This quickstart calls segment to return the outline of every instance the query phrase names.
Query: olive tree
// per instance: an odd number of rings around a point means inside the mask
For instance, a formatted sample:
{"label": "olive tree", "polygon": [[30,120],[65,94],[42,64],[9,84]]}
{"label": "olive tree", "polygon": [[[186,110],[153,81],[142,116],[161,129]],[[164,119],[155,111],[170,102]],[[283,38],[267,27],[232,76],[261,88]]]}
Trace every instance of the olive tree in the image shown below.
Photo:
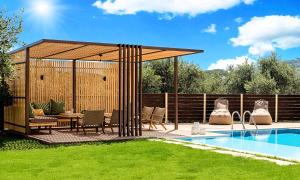
{"label": "olive tree", "polygon": [[7,15],[7,11],[3,10],[0,10],[0,131],[2,131],[3,133],[4,127],[4,106],[11,104],[11,94],[8,83],[8,80],[13,77],[14,72],[14,68],[12,60],[10,54],[8,53],[16,44],[20,43],[18,36],[22,31],[22,22],[21,13],[15,14],[11,16]]}

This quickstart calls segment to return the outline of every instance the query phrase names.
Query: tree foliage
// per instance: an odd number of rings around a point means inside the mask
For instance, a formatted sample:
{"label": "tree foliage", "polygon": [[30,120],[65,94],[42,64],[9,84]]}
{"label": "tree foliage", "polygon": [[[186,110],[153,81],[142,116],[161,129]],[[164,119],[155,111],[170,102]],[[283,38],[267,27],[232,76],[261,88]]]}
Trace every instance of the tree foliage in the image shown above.
{"label": "tree foliage", "polygon": [[[226,70],[220,70],[202,71],[197,65],[185,62],[186,61],[180,61],[179,66],[179,93],[193,93],[230,94],[238,94],[242,93],[255,94],[273,94],[277,93],[286,94],[296,94],[300,93],[300,80],[299,71],[294,67],[281,60],[274,52],[270,56],[259,58],[256,64],[249,64],[246,59],[245,63],[235,67],[231,67]],[[145,67],[144,74],[145,92],[173,92],[173,61],[169,59],[157,61],[147,63]],[[157,78],[157,84],[152,82]],[[161,81],[158,80],[160,76]],[[151,72],[148,68],[152,69]]]}
{"label": "tree foliage", "polygon": [[21,14],[17,14],[12,16],[8,16],[6,11],[4,10],[0,10],[0,97],[1,101],[5,104],[10,99],[11,95],[7,81],[13,76],[14,72],[13,63],[9,54],[7,53],[18,43],[19,43],[18,35],[22,32],[22,21]]}
{"label": "tree foliage", "polygon": [[234,68],[231,68],[228,73],[226,85],[227,85],[227,92],[231,92],[233,94],[242,93],[246,93],[246,91],[245,84],[250,81],[251,81],[254,73],[255,72],[254,65],[253,65],[246,62],[245,63]]}

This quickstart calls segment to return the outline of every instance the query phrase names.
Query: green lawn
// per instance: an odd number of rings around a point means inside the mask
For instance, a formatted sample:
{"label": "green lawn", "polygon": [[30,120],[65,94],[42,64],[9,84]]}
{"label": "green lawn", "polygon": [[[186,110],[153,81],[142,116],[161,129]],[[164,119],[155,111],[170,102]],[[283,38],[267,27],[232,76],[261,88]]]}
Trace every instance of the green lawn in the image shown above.
{"label": "green lawn", "polygon": [[[273,163],[268,162],[230,156],[202,150],[193,149],[179,145],[167,144],[161,142],[141,141],[131,141],[119,143],[103,144],[89,144],[73,146],[69,146],[49,147],[44,145],[40,145],[36,142],[30,141],[25,142],[26,146],[20,145],[23,140],[19,140],[18,146],[13,145],[12,141],[0,139],[0,179],[290,179],[300,179],[300,165],[288,166],[279,166]],[[12,149],[24,149],[22,150],[9,150],[8,146]],[[31,150],[32,144],[35,148]]]}

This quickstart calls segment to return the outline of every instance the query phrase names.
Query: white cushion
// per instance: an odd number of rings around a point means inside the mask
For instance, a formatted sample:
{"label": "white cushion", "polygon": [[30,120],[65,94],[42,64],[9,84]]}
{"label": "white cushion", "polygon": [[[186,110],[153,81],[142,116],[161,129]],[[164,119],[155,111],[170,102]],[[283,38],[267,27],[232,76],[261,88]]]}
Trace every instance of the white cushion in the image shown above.
{"label": "white cushion", "polygon": [[227,109],[226,105],[225,105],[221,103],[217,103],[216,107],[217,105],[216,109],[219,110],[226,110]]}
{"label": "white cushion", "polygon": [[214,110],[211,114],[211,115],[216,116],[231,116],[229,111],[224,109],[216,109],[218,110]]}
{"label": "white cushion", "polygon": [[253,117],[254,116],[269,116],[270,114],[266,109],[260,108],[255,110],[252,112]]}

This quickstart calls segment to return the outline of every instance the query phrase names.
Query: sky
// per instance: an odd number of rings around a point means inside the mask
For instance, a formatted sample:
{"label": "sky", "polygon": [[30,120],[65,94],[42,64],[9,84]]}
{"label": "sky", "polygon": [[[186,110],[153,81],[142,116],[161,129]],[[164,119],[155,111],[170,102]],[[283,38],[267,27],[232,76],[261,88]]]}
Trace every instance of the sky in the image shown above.
{"label": "sky", "polygon": [[24,30],[19,39],[28,44],[43,39],[53,39],[100,42],[150,45],[182,48],[201,49],[206,51],[202,54],[192,55],[183,57],[186,61],[198,64],[203,69],[223,69],[229,66],[244,63],[247,58],[249,63],[254,62],[259,58],[267,55],[274,51],[284,60],[292,60],[300,57],[300,0],[295,0],[27,0],[0,0],[0,7],[6,9],[10,15],[23,8]]}

